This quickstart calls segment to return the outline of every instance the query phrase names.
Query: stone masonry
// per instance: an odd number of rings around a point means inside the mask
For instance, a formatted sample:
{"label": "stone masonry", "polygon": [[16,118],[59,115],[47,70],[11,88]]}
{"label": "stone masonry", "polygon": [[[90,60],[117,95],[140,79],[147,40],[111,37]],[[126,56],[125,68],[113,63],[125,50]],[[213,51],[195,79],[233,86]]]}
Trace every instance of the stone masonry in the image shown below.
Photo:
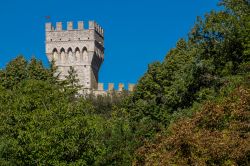
{"label": "stone masonry", "polygon": [[[103,84],[101,83],[98,84],[98,74],[100,67],[104,60],[104,31],[102,27],[93,21],[88,21],[88,27],[86,30],[83,21],[78,21],[78,27],[74,29],[73,22],[67,22],[67,27],[65,30],[63,27],[62,22],[57,22],[55,27],[50,23],[46,23],[46,42],[46,54],[49,60],[50,61],[54,60],[55,64],[58,68],[59,78],[64,80],[67,75],[71,65],[77,72],[79,84],[83,86],[83,90],[88,93],[93,92],[97,94],[104,94],[106,93],[103,88]],[[128,88],[131,92],[134,86],[133,84],[129,84]],[[118,92],[125,86],[123,84],[119,84]],[[112,84],[109,84],[109,90],[112,89]],[[114,83],[113,88],[114,90]]]}

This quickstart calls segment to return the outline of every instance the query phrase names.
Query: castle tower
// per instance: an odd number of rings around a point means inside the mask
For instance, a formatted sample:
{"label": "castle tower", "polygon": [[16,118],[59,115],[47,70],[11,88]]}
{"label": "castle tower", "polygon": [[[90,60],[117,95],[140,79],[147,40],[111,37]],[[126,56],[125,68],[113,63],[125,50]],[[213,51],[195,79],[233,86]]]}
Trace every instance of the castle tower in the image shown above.
{"label": "castle tower", "polygon": [[101,65],[104,59],[104,31],[97,23],[93,21],[89,21],[88,29],[84,29],[84,22],[79,20],[78,24],[78,28],[74,30],[73,22],[67,22],[67,28],[68,29],[64,30],[61,22],[56,22],[56,28],[53,27],[51,23],[46,23],[46,55],[51,62],[54,58],[55,64],[58,68],[58,72],[60,72],[60,79],[64,79],[68,72],[71,65],[77,72],[80,85],[82,85],[84,89],[88,90],[97,89],[98,87],[98,73]]}

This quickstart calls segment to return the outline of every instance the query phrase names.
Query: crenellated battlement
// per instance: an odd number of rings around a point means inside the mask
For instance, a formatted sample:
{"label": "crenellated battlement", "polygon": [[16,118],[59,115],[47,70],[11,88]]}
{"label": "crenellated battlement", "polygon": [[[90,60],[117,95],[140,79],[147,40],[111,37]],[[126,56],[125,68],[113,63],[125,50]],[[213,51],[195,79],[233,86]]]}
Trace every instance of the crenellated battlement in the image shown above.
{"label": "crenellated battlement", "polygon": [[69,21],[68,23],[67,21],[66,29],[62,28],[64,27],[62,22],[56,22],[55,26],[53,26],[51,22],[47,23],[46,24],[46,32],[52,32],[69,31],[78,31],[91,30],[95,30],[95,32],[96,32],[102,37],[104,37],[104,29],[98,24],[94,21],[89,21],[87,25],[88,25],[88,27],[87,29],[83,28],[86,26],[84,26],[84,22],[83,21],[79,21],[77,22],[77,26],[76,30],[74,27],[74,23],[73,21]]}
{"label": "crenellated battlement", "polygon": [[128,83],[128,87],[129,88],[125,89],[125,84],[121,83],[119,83],[117,88],[115,88],[115,84],[113,83],[108,83],[108,87],[106,91],[104,88],[104,83],[98,83],[97,89],[95,89],[95,91],[104,92],[116,91],[120,92],[124,90],[128,90],[130,92],[134,91],[135,85],[135,84]]}

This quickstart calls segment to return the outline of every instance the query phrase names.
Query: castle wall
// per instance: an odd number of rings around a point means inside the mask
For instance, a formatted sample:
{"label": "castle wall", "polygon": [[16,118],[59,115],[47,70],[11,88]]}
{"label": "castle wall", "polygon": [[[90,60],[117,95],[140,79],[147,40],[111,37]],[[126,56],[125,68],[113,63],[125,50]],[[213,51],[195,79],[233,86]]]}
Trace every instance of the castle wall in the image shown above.
{"label": "castle wall", "polygon": [[[101,95],[104,96],[110,94],[114,93],[112,92],[120,93],[124,90],[126,90],[124,85],[123,83],[119,83],[118,85],[118,89],[113,88],[115,87],[115,84],[113,83],[108,83],[108,88],[106,91],[104,88],[104,84],[102,83],[98,83],[98,87],[97,85],[98,88],[92,91],[95,96]],[[135,84],[133,84],[130,83],[129,82],[128,87],[127,91],[129,92],[133,92],[135,87]]]}

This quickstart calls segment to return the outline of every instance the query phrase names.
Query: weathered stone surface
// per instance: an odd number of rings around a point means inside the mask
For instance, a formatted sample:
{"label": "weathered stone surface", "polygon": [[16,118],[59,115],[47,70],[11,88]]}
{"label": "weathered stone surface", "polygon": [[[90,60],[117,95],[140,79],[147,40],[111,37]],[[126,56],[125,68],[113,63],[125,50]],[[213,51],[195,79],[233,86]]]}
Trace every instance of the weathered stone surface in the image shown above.
{"label": "weathered stone surface", "polygon": [[101,65],[104,59],[104,32],[102,28],[98,24],[93,21],[89,21],[89,28],[84,30],[84,22],[79,20],[78,24],[78,28],[74,30],[73,22],[67,22],[67,30],[63,29],[63,26],[61,22],[56,22],[56,28],[53,27],[51,23],[46,23],[46,54],[50,62],[53,58],[58,69],[58,72],[61,73],[60,79],[65,79],[65,77],[68,73],[69,67],[72,66],[77,71],[78,77],[80,81],[80,85],[82,85],[84,89],[97,89],[98,83],[98,73]]}

